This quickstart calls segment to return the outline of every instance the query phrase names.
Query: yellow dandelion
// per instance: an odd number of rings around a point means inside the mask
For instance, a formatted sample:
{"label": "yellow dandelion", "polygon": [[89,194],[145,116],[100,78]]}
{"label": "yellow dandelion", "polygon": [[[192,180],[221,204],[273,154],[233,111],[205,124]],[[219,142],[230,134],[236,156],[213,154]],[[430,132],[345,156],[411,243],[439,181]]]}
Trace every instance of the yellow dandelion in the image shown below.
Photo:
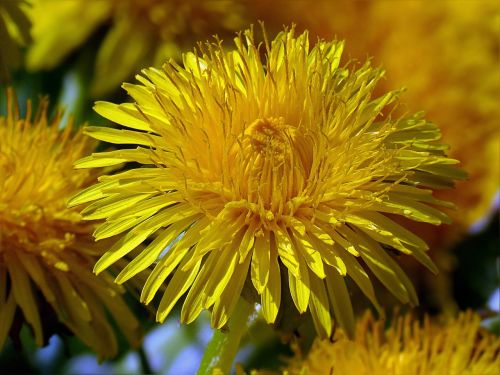
{"label": "yellow dandelion", "polygon": [[91,234],[95,227],[95,223],[83,222],[78,209],[67,209],[66,204],[68,198],[95,181],[95,174],[88,171],[74,171],[73,162],[92,150],[93,144],[79,130],[73,137],[71,123],[63,130],[59,129],[61,116],[57,115],[51,122],[47,116],[48,102],[43,99],[32,121],[32,109],[29,101],[25,118],[19,116],[13,93],[9,91],[6,117],[0,117],[0,226],[0,348],[2,348],[9,333],[16,334],[11,328],[17,310],[22,313],[23,319],[31,328],[37,345],[41,346],[52,333],[49,328],[58,320],[103,358],[111,357],[117,353],[117,339],[107,316],[110,312],[118,326],[131,343],[137,344],[141,338],[141,330],[138,322],[121,297],[123,289],[115,284],[109,272],[98,276],[92,274],[91,268],[97,258],[103,254],[102,246],[96,246]]}
{"label": "yellow dandelion", "polygon": [[98,48],[92,85],[94,94],[99,95],[114,89],[123,81],[130,78],[142,66],[154,65],[159,66],[170,57],[180,57],[180,50],[191,48],[194,36],[229,35],[243,26],[242,4],[232,0],[213,1],[183,0],[120,0],[98,1],[76,0],[34,0],[34,8],[32,13],[34,42],[28,52],[27,61],[28,67],[34,70],[53,68],[72,52],[90,38],[98,29],[110,24],[110,26]]}
{"label": "yellow dandelion", "polygon": [[323,340],[316,340],[306,358],[297,355],[282,373],[288,375],[333,375],[338,374],[383,375],[389,374],[400,375],[439,375],[443,374],[456,375],[497,375],[500,368],[500,338],[480,327],[480,319],[478,315],[469,311],[461,314],[455,319],[443,325],[432,322],[427,316],[422,324],[410,315],[399,317],[384,332],[384,321],[375,321],[369,313],[357,323],[355,339],[351,341],[342,331],[336,331],[333,341]]}
{"label": "yellow dandelion", "polygon": [[299,313],[310,311],[320,335],[327,336],[332,330],[332,311],[342,326],[351,331],[354,317],[344,277],[349,276],[376,306],[377,302],[370,278],[358,258],[403,302],[417,304],[417,296],[408,278],[383,246],[411,255],[435,273],[435,267],[425,252],[427,244],[384,215],[390,213],[438,225],[449,221],[447,216],[433,206],[451,206],[432,196],[432,189],[453,186],[453,179],[464,177],[453,159],[446,158],[438,127],[424,119],[421,114],[395,119],[381,117],[381,110],[398,99],[395,91],[373,99],[372,92],[384,72],[367,64],[357,68],[339,65],[344,43],[320,41],[310,49],[307,32],[295,37],[293,30],[281,32],[271,44],[258,45],[250,29],[235,38],[236,50],[227,52],[219,43],[200,45],[200,51],[183,55],[183,67],[172,61],[161,69],[149,68],[137,77],[141,84],[123,84],[136,103],[115,104],[99,101],[94,108],[99,114],[125,127],[121,130],[90,126],[85,133],[101,141],[139,146],[92,154],[76,163],[78,168],[105,167],[132,161],[142,165],[116,174],[102,175],[97,183],[71,199],[70,205],[92,202],[82,213],[86,219],[106,219],[94,233],[96,240],[121,235],[121,239],[98,261],[94,269],[98,274],[146,240],[152,240],[115,279],[120,284],[154,264],[154,269],[143,287],[141,300],[148,304],[168,277],[167,287],[158,308],[157,319],[162,322],[179,299],[186,293],[180,319],[189,324],[205,309],[211,310],[212,325],[217,328],[225,326],[248,278],[260,297],[263,317],[270,323],[275,322],[281,302],[282,280],[287,280],[292,299]]}
{"label": "yellow dandelion", "polygon": [[18,47],[25,45],[31,41],[30,32],[31,23],[26,13],[29,3],[25,0],[11,0],[0,2],[0,44],[1,48],[0,59],[0,80],[6,80],[8,76],[8,69],[11,67],[18,67],[21,61],[21,52]]}

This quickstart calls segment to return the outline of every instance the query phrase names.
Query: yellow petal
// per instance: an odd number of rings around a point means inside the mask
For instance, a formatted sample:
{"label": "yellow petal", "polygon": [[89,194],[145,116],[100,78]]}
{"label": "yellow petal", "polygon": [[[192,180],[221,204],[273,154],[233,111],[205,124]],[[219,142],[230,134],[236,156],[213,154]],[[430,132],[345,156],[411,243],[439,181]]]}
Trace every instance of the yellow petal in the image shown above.
{"label": "yellow petal", "polygon": [[293,245],[286,231],[276,230],[274,232],[277,244],[279,257],[283,263],[292,274],[297,277],[299,276],[299,263],[294,251]]}
{"label": "yellow petal", "polygon": [[261,295],[262,314],[268,323],[274,323],[276,319],[281,303],[281,279],[280,268],[278,260],[278,255],[275,242],[271,242],[270,250],[269,279]]}
{"label": "yellow petal", "polygon": [[94,267],[94,272],[98,274],[134,249],[150,236],[154,232],[156,231],[156,228],[141,231],[139,226],[135,228],[113,245],[113,247],[104,254],[97,262]]}
{"label": "yellow petal", "polygon": [[98,101],[93,108],[97,113],[106,118],[110,119],[114,122],[127,127],[139,130],[148,131],[152,131],[152,130],[148,123],[139,112],[134,104],[129,103],[118,105],[107,102]]}
{"label": "yellow petal", "polygon": [[325,288],[324,281],[312,273],[310,280],[311,291],[309,304],[311,313],[316,330],[322,338],[326,338],[330,336],[332,332],[332,319],[330,313],[329,301],[327,295]]}
{"label": "yellow petal", "polygon": [[316,275],[322,279],[325,278],[322,256],[316,248],[306,236],[301,236],[297,233],[295,237],[297,248],[305,259],[308,266]]}
{"label": "yellow petal", "polygon": [[26,321],[30,324],[33,329],[35,337],[35,341],[38,346],[42,346],[43,342],[43,335],[39,312],[33,293],[29,278],[16,256],[10,252],[6,252],[4,255],[6,262],[9,266],[8,269],[11,279],[12,292],[25,317]]}
{"label": "yellow petal", "polygon": [[340,325],[350,337],[354,337],[354,330],[355,322],[353,309],[348,290],[345,283],[344,278],[337,270],[332,267],[326,267],[325,270],[327,276],[325,280],[330,301],[332,305],[336,320],[338,321]]}
{"label": "yellow petal", "polygon": [[201,260],[187,271],[183,271],[182,267],[185,262],[189,260],[189,257],[185,257],[183,261],[170,280],[158,307],[156,318],[157,322],[163,322],[179,299],[191,286],[197,275],[201,264]]}
{"label": "yellow petal", "polygon": [[44,296],[47,301],[51,302],[55,301],[56,298],[50,282],[47,278],[46,271],[41,267],[39,260],[34,256],[26,253],[19,257],[19,260],[28,273],[31,278],[42,292]]}
{"label": "yellow petal", "polygon": [[53,275],[57,281],[59,285],[59,290],[61,291],[62,299],[57,302],[63,306],[63,311],[68,314],[69,319],[74,322],[75,321],[90,321],[92,318],[86,302],[82,298],[77,292],[71,282],[68,278],[67,275],[60,272],[54,272]]}
{"label": "yellow petal", "polygon": [[173,224],[164,230],[139,254],[132,259],[127,265],[117,276],[115,280],[116,283],[121,284],[145,269],[155,262],[163,251],[190,225],[193,219],[189,218]]}
{"label": "yellow petal", "polygon": [[86,220],[95,220],[104,219],[110,217],[114,214],[124,211],[134,206],[141,201],[151,196],[148,194],[142,194],[132,193],[127,195],[123,194],[114,194],[108,197],[103,198],[86,207],[81,213]]}
{"label": "yellow petal", "polygon": [[237,303],[240,298],[244,283],[247,278],[251,257],[248,255],[243,261],[238,263],[233,273],[232,277],[224,291],[221,293],[220,298],[216,301],[212,310],[211,321],[212,328],[220,329],[228,322],[229,318],[232,314]]}
{"label": "yellow petal", "polygon": [[206,309],[210,308],[220,297],[221,293],[226,287],[232,277],[237,261],[238,254],[232,246],[229,245],[224,248],[219,250],[213,250],[210,255],[210,257],[215,256],[217,260],[211,271],[211,275],[204,289],[204,300],[203,307]]}
{"label": "yellow petal", "polygon": [[309,301],[310,294],[309,275],[307,270],[301,274],[301,278],[297,278],[290,272],[288,271],[290,292],[295,305],[300,313],[304,313],[307,309]]}
{"label": "yellow petal", "polygon": [[262,293],[268,281],[269,277],[270,255],[270,244],[269,233],[265,231],[264,235],[256,237],[254,246],[253,250],[251,266],[251,277],[253,284],[259,295]]}
{"label": "yellow petal", "polygon": [[3,324],[0,324],[0,350],[2,350],[6,339],[10,330],[14,317],[15,312],[17,306],[13,291],[11,291],[6,301],[0,301],[0,320]]}
{"label": "yellow petal", "polygon": [[184,236],[174,244],[160,260],[151,273],[145,283],[140,298],[141,302],[148,304],[154,297],[156,293],[165,280],[179,264],[192,246],[200,239],[200,231],[207,226],[209,221],[207,218],[201,219],[185,232]]}
{"label": "yellow petal", "polygon": [[68,201],[68,206],[71,207],[75,206],[95,200],[97,200],[105,197],[109,194],[103,194],[103,188],[108,187],[114,186],[118,186],[118,182],[114,181],[107,181],[109,182],[98,183],[87,188],[83,190]]}

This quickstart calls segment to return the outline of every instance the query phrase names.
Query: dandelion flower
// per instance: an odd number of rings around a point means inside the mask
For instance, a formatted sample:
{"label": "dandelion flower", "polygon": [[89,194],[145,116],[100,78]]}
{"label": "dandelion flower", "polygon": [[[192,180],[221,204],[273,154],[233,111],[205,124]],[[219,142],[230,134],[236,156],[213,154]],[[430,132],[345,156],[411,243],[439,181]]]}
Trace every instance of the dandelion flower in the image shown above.
{"label": "dandelion flower", "polygon": [[60,322],[103,358],[111,357],[117,353],[117,341],[112,326],[107,317],[108,312],[112,314],[118,326],[131,343],[137,344],[141,337],[139,324],[122,299],[122,288],[113,283],[113,279],[107,272],[98,277],[90,271],[97,258],[103,254],[102,246],[96,246],[91,234],[95,227],[94,222],[83,222],[78,209],[68,209],[66,205],[67,199],[79,190],[95,181],[95,174],[88,171],[74,171],[73,163],[91,150],[93,143],[79,131],[73,136],[71,125],[60,131],[60,114],[50,122],[47,117],[47,101],[43,99],[32,121],[31,103],[29,101],[25,118],[20,118],[13,94],[9,91],[6,117],[0,117],[0,231],[0,349],[9,334],[15,335],[13,321],[17,311],[31,328],[37,345],[43,345],[52,332],[48,332],[54,321]]}
{"label": "dandelion flower", "polygon": [[31,41],[30,32],[31,23],[26,13],[28,6],[28,2],[24,0],[13,0],[9,1],[2,1],[0,4],[0,44],[2,47],[2,52],[0,55],[0,80],[5,80],[8,76],[8,69],[11,67],[17,67],[21,61],[21,53],[18,47],[26,44]]}
{"label": "dandelion flower", "polygon": [[357,324],[355,340],[350,341],[342,331],[336,331],[333,341],[323,340],[316,340],[306,358],[295,357],[283,374],[291,375],[298,374],[332,375],[339,374],[379,375],[392,374],[419,375],[439,375],[443,374],[458,375],[496,375],[500,366],[500,338],[481,328],[479,316],[469,311],[461,314],[455,319],[444,325],[435,324],[427,317],[422,324],[410,315],[397,318],[385,332],[384,321],[375,321],[369,313]]}
{"label": "dandelion flower", "polygon": [[34,7],[32,16],[34,42],[28,52],[27,61],[28,67],[34,70],[53,68],[72,52],[90,38],[100,28],[108,24],[109,28],[98,48],[92,88],[95,95],[100,95],[116,88],[120,83],[129,78],[142,66],[149,65],[160,66],[167,58],[180,56],[180,50],[192,45],[194,36],[226,35],[243,27],[243,5],[231,0],[215,1],[181,0],[120,0],[98,1],[76,0],[34,0]]}
{"label": "dandelion flower", "polygon": [[[382,109],[398,99],[395,91],[373,99],[372,92],[383,71],[366,64],[358,68],[339,65],[344,43],[320,41],[310,49],[307,32],[295,37],[293,30],[281,32],[271,44],[258,45],[250,29],[235,38],[236,50],[227,52],[219,43],[200,45],[200,52],[184,54],[183,67],[172,61],[161,69],[144,69],[137,85],[123,84],[136,103],[117,104],[98,102],[95,108],[99,114],[125,127],[121,129],[90,127],[85,132],[98,140],[138,146],[93,154],[77,162],[77,168],[105,167],[131,161],[142,165],[117,174],[103,175],[96,184],[72,198],[70,205],[92,202],[82,213],[86,219],[106,219],[93,235],[98,240],[121,234],[121,238],[97,263],[94,269],[98,274],[146,240],[152,240],[115,279],[120,284],[155,263],[142,292],[141,300],[148,304],[168,277],[167,286],[158,308],[157,319],[163,321],[177,301],[186,293],[180,319],[189,324],[205,309],[211,310],[212,325],[217,328],[225,326],[248,278],[261,299],[263,317],[270,323],[275,322],[280,306],[282,290],[288,290],[299,313],[310,311],[319,333],[324,336],[332,331],[332,311],[345,329],[352,329],[353,313],[344,277],[349,276],[376,306],[378,301],[363,263],[403,302],[418,303],[411,282],[383,246],[411,255],[434,272],[436,268],[426,254],[427,244],[384,215],[391,213],[438,225],[449,219],[433,205],[450,205],[432,197],[432,189],[452,186],[464,174],[445,155],[438,128],[419,114],[394,120],[380,116]],[[282,288],[282,280],[288,280],[286,289]]]}

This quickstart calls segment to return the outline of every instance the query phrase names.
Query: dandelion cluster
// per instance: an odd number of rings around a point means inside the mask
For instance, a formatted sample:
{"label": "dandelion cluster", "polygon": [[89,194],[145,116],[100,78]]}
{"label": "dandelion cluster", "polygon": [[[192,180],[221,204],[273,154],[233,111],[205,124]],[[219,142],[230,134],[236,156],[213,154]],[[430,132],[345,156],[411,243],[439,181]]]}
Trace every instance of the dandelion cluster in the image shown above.
{"label": "dandelion cluster", "polygon": [[179,299],[186,293],[180,319],[189,324],[205,309],[211,310],[212,325],[217,328],[225,326],[248,278],[261,299],[263,317],[271,324],[279,312],[284,279],[299,313],[310,311],[320,336],[328,336],[332,331],[332,315],[350,333],[353,328],[353,313],[345,276],[353,280],[375,306],[379,306],[366,266],[401,302],[417,304],[417,296],[409,280],[385,247],[410,255],[435,273],[424,242],[389,218],[387,213],[437,225],[450,221],[436,206],[452,206],[433,197],[433,189],[451,187],[463,174],[445,154],[446,146],[439,143],[439,128],[419,114],[395,119],[380,114],[398,99],[398,91],[373,98],[372,92],[384,72],[367,64],[358,67],[340,62],[344,43],[320,41],[310,48],[307,32],[295,37],[293,29],[281,33],[270,43],[258,44],[251,29],[235,38],[235,51],[226,51],[219,42],[200,45],[200,51],[183,55],[183,67],[172,61],[160,69],[145,69],[137,78],[140,83],[122,85],[136,103],[115,104],[99,101],[94,110],[125,128],[87,127],[85,132],[94,138],[119,145],[137,145],[93,154],[75,163],[78,168],[110,167],[128,162],[136,163],[132,169],[99,177],[99,182],[72,198],[70,205],[92,202],[82,213],[85,219],[105,220],[94,233],[96,241],[115,236],[122,236],[99,260],[94,268],[98,274],[141,244],[145,247],[115,279],[120,284],[154,264],[154,269],[143,287],[141,300],[149,304],[163,283],[168,283],[158,308],[157,319],[162,322]]}
{"label": "dandelion cluster", "polygon": [[115,321],[130,342],[137,345],[141,338],[141,330],[138,322],[121,297],[123,288],[116,285],[108,272],[96,277],[90,270],[96,259],[105,252],[102,245],[95,245],[91,235],[95,227],[95,223],[83,221],[78,209],[67,209],[66,201],[78,191],[94,182],[96,173],[87,171],[74,171],[72,163],[92,150],[95,144],[79,131],[74,134],[71,123],[61,130],[62,123],[60,113],[50,121],[47,114],[48,102],[43,99],[34,115],[29,101],[25,117],[21,117],[13,93],[9,91],[6,117],[0,117],[0,216],[0,348],[2,348],[9,333],[15,338],[14,320],[17,313],[31,327],[36,344],[40,346],[46,342],[57,322],[61,323],[103,358],[111,357],[117,353],[117,341],[112,324],[108,320],[108,312],[112,314]]}

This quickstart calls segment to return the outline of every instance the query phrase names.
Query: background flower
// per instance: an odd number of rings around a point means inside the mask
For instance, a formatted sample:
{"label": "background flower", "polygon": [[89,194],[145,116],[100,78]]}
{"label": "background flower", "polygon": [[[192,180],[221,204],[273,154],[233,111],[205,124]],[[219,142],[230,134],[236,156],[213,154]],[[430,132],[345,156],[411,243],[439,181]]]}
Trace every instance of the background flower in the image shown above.
{"label": "background flower", "polygon": [[96,33],[105,33],[104,37],[98,42],[92,84],[93,94],[98,96],[117,89],[121,83],[131,77],[140,67],[154,65],[160,67],[169,57],[179,58],[182,50],[191,49],[198,38],[217,34],[221,36],[230,36],[243,25],[243,4],[230,0],[215,1],[177,0],[121,0],[99,1],[73,0],[34,0],[34,8],[32,13],[34,42],[28,53],[27,60],[28,67],[33,70],[53,68],[73,51],[86,42]]}
{"label": "background flower", "polygon": [[423,324],[410,315],[396,317],[392,322],[386,331],[384,321],[377,321],[368,313],[356,326],[356,338],[352,341],[341,331],[337,331],[332,341],[317,339],[308,355],[303,359],[298,352],[283,373],[289,375],[301,374],[330,375],[352,373],[363,375],[404,374],[410,375],[423,374],[433,375],[444,374],[474,374],[495,375],[500,367],[500,338],[481,328],[479,316],[469,311],[461,314],[455,319],[443,324],[431,321],[427,316]]}
{"label": "background flower", "polygon": [[117,287],[108,272],[96,277],[90,270],[96,258],[103,253],[104,248],[93,244],[91,234],[95,227],[94,223],[82,221],[79,210],[66,208],[66,200],[80,189],[95,181],[95,173],[73,170],[73,162],[93,149],[94,145],[80,132],[73,133],[71,123],[62,130],[60,113],[49,121],[47,113],[48,102],[43,99],[36,113],[31,113],[31,103],[28,103],[25,118],[20,117],[14,95],[10,92],[8,98],[7,115],[0,119],[0,235],[0,348],[4,345],[9,332],[16,341],[20,327],[18,321],[25,322],[31,327],[37,345],[42,346],[54,332],[62,332],[57,326],[61,323],[95,351],[103,358],[110,358],[117,353],[117,342],[113,326],[108,320],[108,312],[113,314],[115,322],[131,344],[137,345],[141,339],[141,329],[138,322],[122,299],[123,288]]}

